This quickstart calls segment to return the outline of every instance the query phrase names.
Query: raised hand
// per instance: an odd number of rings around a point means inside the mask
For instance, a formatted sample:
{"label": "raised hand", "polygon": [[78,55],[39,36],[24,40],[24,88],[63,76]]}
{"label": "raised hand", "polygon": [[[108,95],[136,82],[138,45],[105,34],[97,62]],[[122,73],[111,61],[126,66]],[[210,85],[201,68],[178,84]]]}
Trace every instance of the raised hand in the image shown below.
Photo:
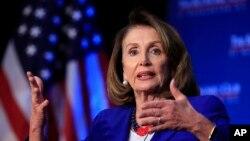
{"label": "raised hand", "polygon": [[42,140],[43,128],[44,123],[45,119],[45,109],[47,106],[49,102],[48,100],[44,99],[43,95],[42,94],[43,87],[43,83],[41,79],[39,77],[35,76],[30,72],[28,70],[27,75],[31,89],[31,112],[30,125],[29,140],[32,141],[37,141]]}
{"label": "raised hand", "polygon": [[[157,101],[150,101],[145,103],[141,106],[142,110],[139,114],[139,119],[142,126],[147,125],[155,125],[151,128],[151,132],[153,132],[161,130],[172,129],[176,129],[178,130],[183,129],[188,131],[194,134],[200,139],[207,138],[208,135],[210,131],[213,127],[213,124],[206,118],[195,110],[190,103],[187,98],[180,90],[176,88],[174,84],[174,80],[173,79],[170,83],[170,91],[171,93],[174,98],[174,100],[170,100],[162,98]],[[199,130],[203,131],[201,134]]]}

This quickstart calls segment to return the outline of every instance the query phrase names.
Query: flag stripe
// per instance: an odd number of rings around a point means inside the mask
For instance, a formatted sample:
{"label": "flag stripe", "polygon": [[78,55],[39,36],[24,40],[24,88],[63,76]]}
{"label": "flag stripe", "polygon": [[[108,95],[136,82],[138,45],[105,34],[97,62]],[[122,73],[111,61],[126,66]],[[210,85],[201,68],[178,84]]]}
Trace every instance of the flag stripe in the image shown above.
{"label": "flag stripe", "polygon": [[104,81],[104,83],[103,83],[105,88],[107,89],[105,89],[106,97],[107,101],[109,106],[107,107],[111,107],[115,106],[110,102],[112,101],[108,100],[107,84],[106,83],[107,77],[107,73],[109,62],[109,60],[106,53],[104,52],[102,52],[98,54],[99,56],[99,60],[101,67],[103,77]]}
{"label": "flag stripe", "polygon": [[15,133],[14,135],[14,131],[13,133],[11,127],[9,124],[10,123],[5,114],[5,112],[1,104],[1,100],[0,103],[0,126],[1,124],[0,133],[0,137],[1,141],[16,141],[17,139]]}
{"label": "flag stripe", "polygon": [[80,75],[78,63],[78,61],[69,61],[67,65],[67,73],[66,77],[67,87],[67,92],[69,101],[72,108],[73,115],[74,119],[74,125],[76,129],[76,132],[78,139],[82,139],[87,136],[86,135],[87,131],[86,120],[85,114],[89,114],[85,112],[83,106],[83,99],[81,83],[82,83],[79,77]]}
{"label": "flag stripe", "polygon": [[14,45],[12,40],[11,39],[7,46],[5,54],[3,59],[2,68],[0,74],[0,81],[1,91],[4,92],[0,95],[2,103],[2,106],[5,112],[6,118],[7,116],[11,127],[11,128],[15,134],[18,139],[18,140],[22,140],[28,135],[29,129],[29,124],[28,120],[30,115],[30,94],[28,90],[27,89],[28,85],[27,82],[23,76],[22,71],[23,70],[18,60],[19,60],[14,49]]}
{"label": "flag stripe", "polygon": [[46,126],[47,128],[46,130],[48,131],[45,133],[45,137],[47,134],[48,141],[59,141],[60,133],[59,135],[58,124],[58,120],[56,120],[55,115],[56,114],[58,113],[57,110],[56,110],[52,107],[52,103],[51,103],[52,101],[50,100],[50,103],[48,109],[47,107],[48,111],[47,109],[48,115],[47,115],[48,117]]}
{"label": "flag stripe", "polygon": [[74,126],[74,121],[72,115],[73,115],[71,110],[72,108],[70,104],[69,100],[67,96],[67,92],[66,87],[64,82],[63,89],[64,91],[63,92],[65,99],[65,123],[64,132],[66,140],[68,141],[72,140],[75,141],[77,140],[76,135],[75,129]]}
{"label": "flag stripe", "polygon": [[13,96],[14,100],[17,104],[17,106],[18,106],[25,117],[26,120],[29,120],[31,114],[30,107],[31,102],[30,89],[26,76],[20,63],[20,59],[19,59],[16,51],[15,48],[13,40],[10,40],[10,41],[7,46],[5,54],[3,59],[2,68],[4,72],[6,78]]}
{"label": "flag stripe", "polygon": [[82,86],[81,84],[82,90],[82,95],[83,95],[82,97],[83,105],[85,113],[83,113],[83,116],[85,116],[87,129],[89,129],[91,125],[92,120],[90,115],[91,115],[90,103],[88,102],[90,102],[89,97],[89,93],[87,87],[86,77],[86,73],[85,62],[83,61],[79,61],[78,65],[79,65],[80,74],[79,78],[80,77],[82,84],[81,82]]}
{"label": "flag stripe", "polygon": [[106,90],[103,84],[104,82],[105,84],[101,71],[102,71],[100,67],[101,67],[98,57],[99,57],[97,53],[93,52],[86,55],[85,60],[86,73],[87,87],[89,92],[91,112],[91,119],[92,121],[97,114],[97,113],[104,108],[107,108],[107,102],[105,90]]}
{"label": "flag stripe", "polygon": [[8,118],[10,124],[16,135],[19,140],[23,140],[28,134],[29,130],[29,125],[25,118],[25,117],[21,111],[20,111],[19,107],[13,97],[12,94],[10,87],[8,85],[8,81],[6,77],[4,76],[6,76],[2,70],[0,70],[0,82],[2,94],[1,92],[0,96],[1,102],[3,107],[5,110],[6,115]]}
{"label": "flag stripe", "polygon": [[61,82],[59,82],[52,87],[50,91],[49,90],[47,94],[45,94],[49,100],[48,115],[48,123],[46,124],[50,125],[48,127],[48,140],[51,141],[61,141],[65,140],[64,132],[63,131],[64,127],[65,115],[65,111],[64,107],[65,102],[65,98],[63,95],[63,87],[65,82],[63,81]]}

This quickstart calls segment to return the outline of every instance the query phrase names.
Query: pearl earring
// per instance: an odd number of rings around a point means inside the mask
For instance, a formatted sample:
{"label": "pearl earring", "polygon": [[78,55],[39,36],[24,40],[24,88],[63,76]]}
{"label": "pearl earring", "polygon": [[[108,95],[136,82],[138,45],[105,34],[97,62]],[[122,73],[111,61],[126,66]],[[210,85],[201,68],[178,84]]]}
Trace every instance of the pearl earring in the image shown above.
{"label": "pearl earring", "polygon": [[128,81],[127,80],[123,80],[122,84],[123,82],[123,85],[127,86],[125,85],[128,85]]}

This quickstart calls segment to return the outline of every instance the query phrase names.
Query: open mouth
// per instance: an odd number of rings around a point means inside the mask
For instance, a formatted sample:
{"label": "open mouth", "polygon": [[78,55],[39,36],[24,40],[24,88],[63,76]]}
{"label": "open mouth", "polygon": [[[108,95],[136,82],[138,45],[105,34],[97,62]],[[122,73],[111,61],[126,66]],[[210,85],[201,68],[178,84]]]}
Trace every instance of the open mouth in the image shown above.
{"label": "open mouth", "polygon": [[140,72],[137,74],[137,78],[141,80],[144,80],[153,78],[155,75],[155,73],[150,71],[142,71],[144,72]]}

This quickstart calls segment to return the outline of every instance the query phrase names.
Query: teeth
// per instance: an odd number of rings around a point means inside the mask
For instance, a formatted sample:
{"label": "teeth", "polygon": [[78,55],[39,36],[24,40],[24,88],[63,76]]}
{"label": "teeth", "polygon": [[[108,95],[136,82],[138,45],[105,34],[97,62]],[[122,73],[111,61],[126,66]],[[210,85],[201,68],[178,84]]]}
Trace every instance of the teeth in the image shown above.
{"label": "teeth", "polygon": [[151,75],[146,74],[143,74],[139,76],[142,77],[146,77]]}

